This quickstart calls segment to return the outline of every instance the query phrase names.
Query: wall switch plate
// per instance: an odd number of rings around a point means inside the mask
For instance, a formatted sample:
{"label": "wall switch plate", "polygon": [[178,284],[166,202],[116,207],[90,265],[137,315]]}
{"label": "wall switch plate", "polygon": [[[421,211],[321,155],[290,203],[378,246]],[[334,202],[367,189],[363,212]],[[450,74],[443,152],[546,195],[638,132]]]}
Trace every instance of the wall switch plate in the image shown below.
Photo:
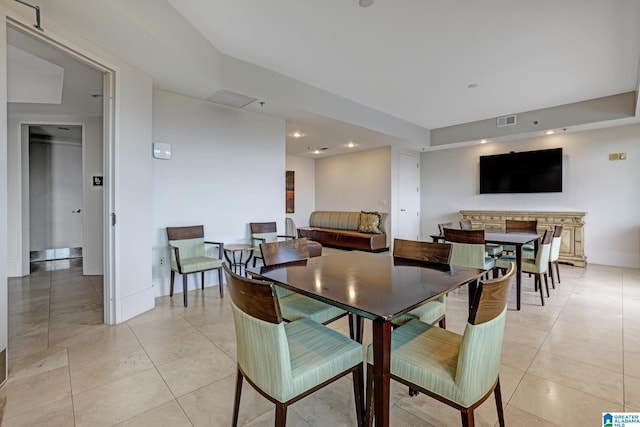
{"label": "wall switch plate", "polygon": [[614,160],[626,160],[627,158],[627,153],[610,153],[609,156],[609,160],[613,161]]}
{"label": "wall switch plate", "polygon": [[170,159],[172,154],[171,147],[170,143],[154,142],[153,145],[153,157],[157,159],[162,159],[166,160]]}

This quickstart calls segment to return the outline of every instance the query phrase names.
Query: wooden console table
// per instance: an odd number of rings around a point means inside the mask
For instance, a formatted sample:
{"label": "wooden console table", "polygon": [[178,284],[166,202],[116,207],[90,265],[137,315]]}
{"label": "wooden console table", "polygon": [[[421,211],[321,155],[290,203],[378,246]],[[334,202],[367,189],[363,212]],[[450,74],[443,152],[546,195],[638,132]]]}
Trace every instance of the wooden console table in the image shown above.
{"label": "wooden console table", "polygon": [[505,227],[505,220],[538,220],[538,231],[541,235],[545,229],[558,225],[564,225],[563,229],[559,261],[577,266],[584,267],[587,261],[584,251],[584,220],[585,212],[555,212],[533,211],[496,211],[462,210],[460,212],[465,220],[470,220],[474,228],[483,228],[489,231],[503,232]]}

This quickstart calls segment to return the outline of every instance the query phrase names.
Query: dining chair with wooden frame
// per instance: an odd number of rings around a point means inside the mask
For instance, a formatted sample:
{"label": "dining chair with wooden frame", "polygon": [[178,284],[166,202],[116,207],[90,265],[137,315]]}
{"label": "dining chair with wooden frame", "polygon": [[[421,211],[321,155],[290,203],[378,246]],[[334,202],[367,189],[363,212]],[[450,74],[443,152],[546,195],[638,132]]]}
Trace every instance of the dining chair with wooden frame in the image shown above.
{"label": "dining chair with wooden frame", "polygon": [[[393,254],[394,260],[405,260],[425,262],[436,265],[449,265],[451,257],[451,244],[445,243],[435,243],[409,240],[399,239],[394,239]],[[441,295],[440,297],[392,320],[393,326],[399,326],[413,319],[420,319],[422,322],[432,324],[438,323],[441,328],[446,328],[446,295]]]}
{"label": "dining chair with wooden frame", "polygon": [[[507,273],[502,277],[480,283],[474,296],[465,330],[462,335],[417,320],[413,320],[396,329],[392,333],[390,364],[390,378],[459,410],[463,426],[474,427],[474,411],[493,394],[496,401],[499,426],[505,426],[499,375],[501,351],[505,327],[508,299],[516,266],[512,263]],[[373,361],[373,345],[369,345],[367,355],[367,405],[365,413],[365,425],[370,426],[373,420],[373,371],[375,367]]]}
{"label": "dining chair with wooden frame", "polygon": [[237,371],[232,426],[238,425],[242,388],[244,379],[264,397],[276,405],[275,426],[282,427],[286,426],[287,408],[292,404],[348,374],[353,373],[353,389],[356,412],[355,425],[363,425],[363,384],[364,374],[362,345],[325,326],[306,318],[287,323],[283,319],[279,300],[273,283],[251,279],[234,274],[225,263],[224,268],[231,300],[237,343]]}

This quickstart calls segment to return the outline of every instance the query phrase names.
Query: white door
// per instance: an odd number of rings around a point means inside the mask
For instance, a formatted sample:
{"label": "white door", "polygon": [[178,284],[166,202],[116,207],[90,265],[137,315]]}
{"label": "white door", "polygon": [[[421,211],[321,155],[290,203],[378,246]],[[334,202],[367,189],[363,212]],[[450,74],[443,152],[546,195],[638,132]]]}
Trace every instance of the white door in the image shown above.
{"label": "white door", "polygon": [[[56,250],[62,253],[66,249],[81,248],[83,244],[83,219],[82,215],[83,199],[82,174],[82,146],[81,141],[71,142],[60,140],[40,140],[32,134],[30,145],[30,161],[29,174],[30,192],[30,251]],[[49,256],[56,258],[65,258],[64,254],[58,255],[53,253]]]}
{"label": "white door", "polygon": [[398,238],[412,240],[419,240],[420,236],[420,163],[418,156],[404,153],[399,153],[399,172],[398,176],[399,190],[398,234]]}

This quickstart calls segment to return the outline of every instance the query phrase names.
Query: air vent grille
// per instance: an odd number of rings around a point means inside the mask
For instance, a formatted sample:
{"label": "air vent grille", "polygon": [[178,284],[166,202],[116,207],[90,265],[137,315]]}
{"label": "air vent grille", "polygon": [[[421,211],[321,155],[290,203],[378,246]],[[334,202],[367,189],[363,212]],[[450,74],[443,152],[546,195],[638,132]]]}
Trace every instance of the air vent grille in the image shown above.
{"label": "air vent grille", "polygon": [[497,119],[497,126],[498,128],[503,127],[516,125],[517,121],[517,116],[515,115],[511,115],[507,116],[499,117]]}
{"label": "air vent grille", "polygon": [[206,100],[218,104],[235,108],[242,108],[258,99],[226,90],[220,90],[214,94]]}

